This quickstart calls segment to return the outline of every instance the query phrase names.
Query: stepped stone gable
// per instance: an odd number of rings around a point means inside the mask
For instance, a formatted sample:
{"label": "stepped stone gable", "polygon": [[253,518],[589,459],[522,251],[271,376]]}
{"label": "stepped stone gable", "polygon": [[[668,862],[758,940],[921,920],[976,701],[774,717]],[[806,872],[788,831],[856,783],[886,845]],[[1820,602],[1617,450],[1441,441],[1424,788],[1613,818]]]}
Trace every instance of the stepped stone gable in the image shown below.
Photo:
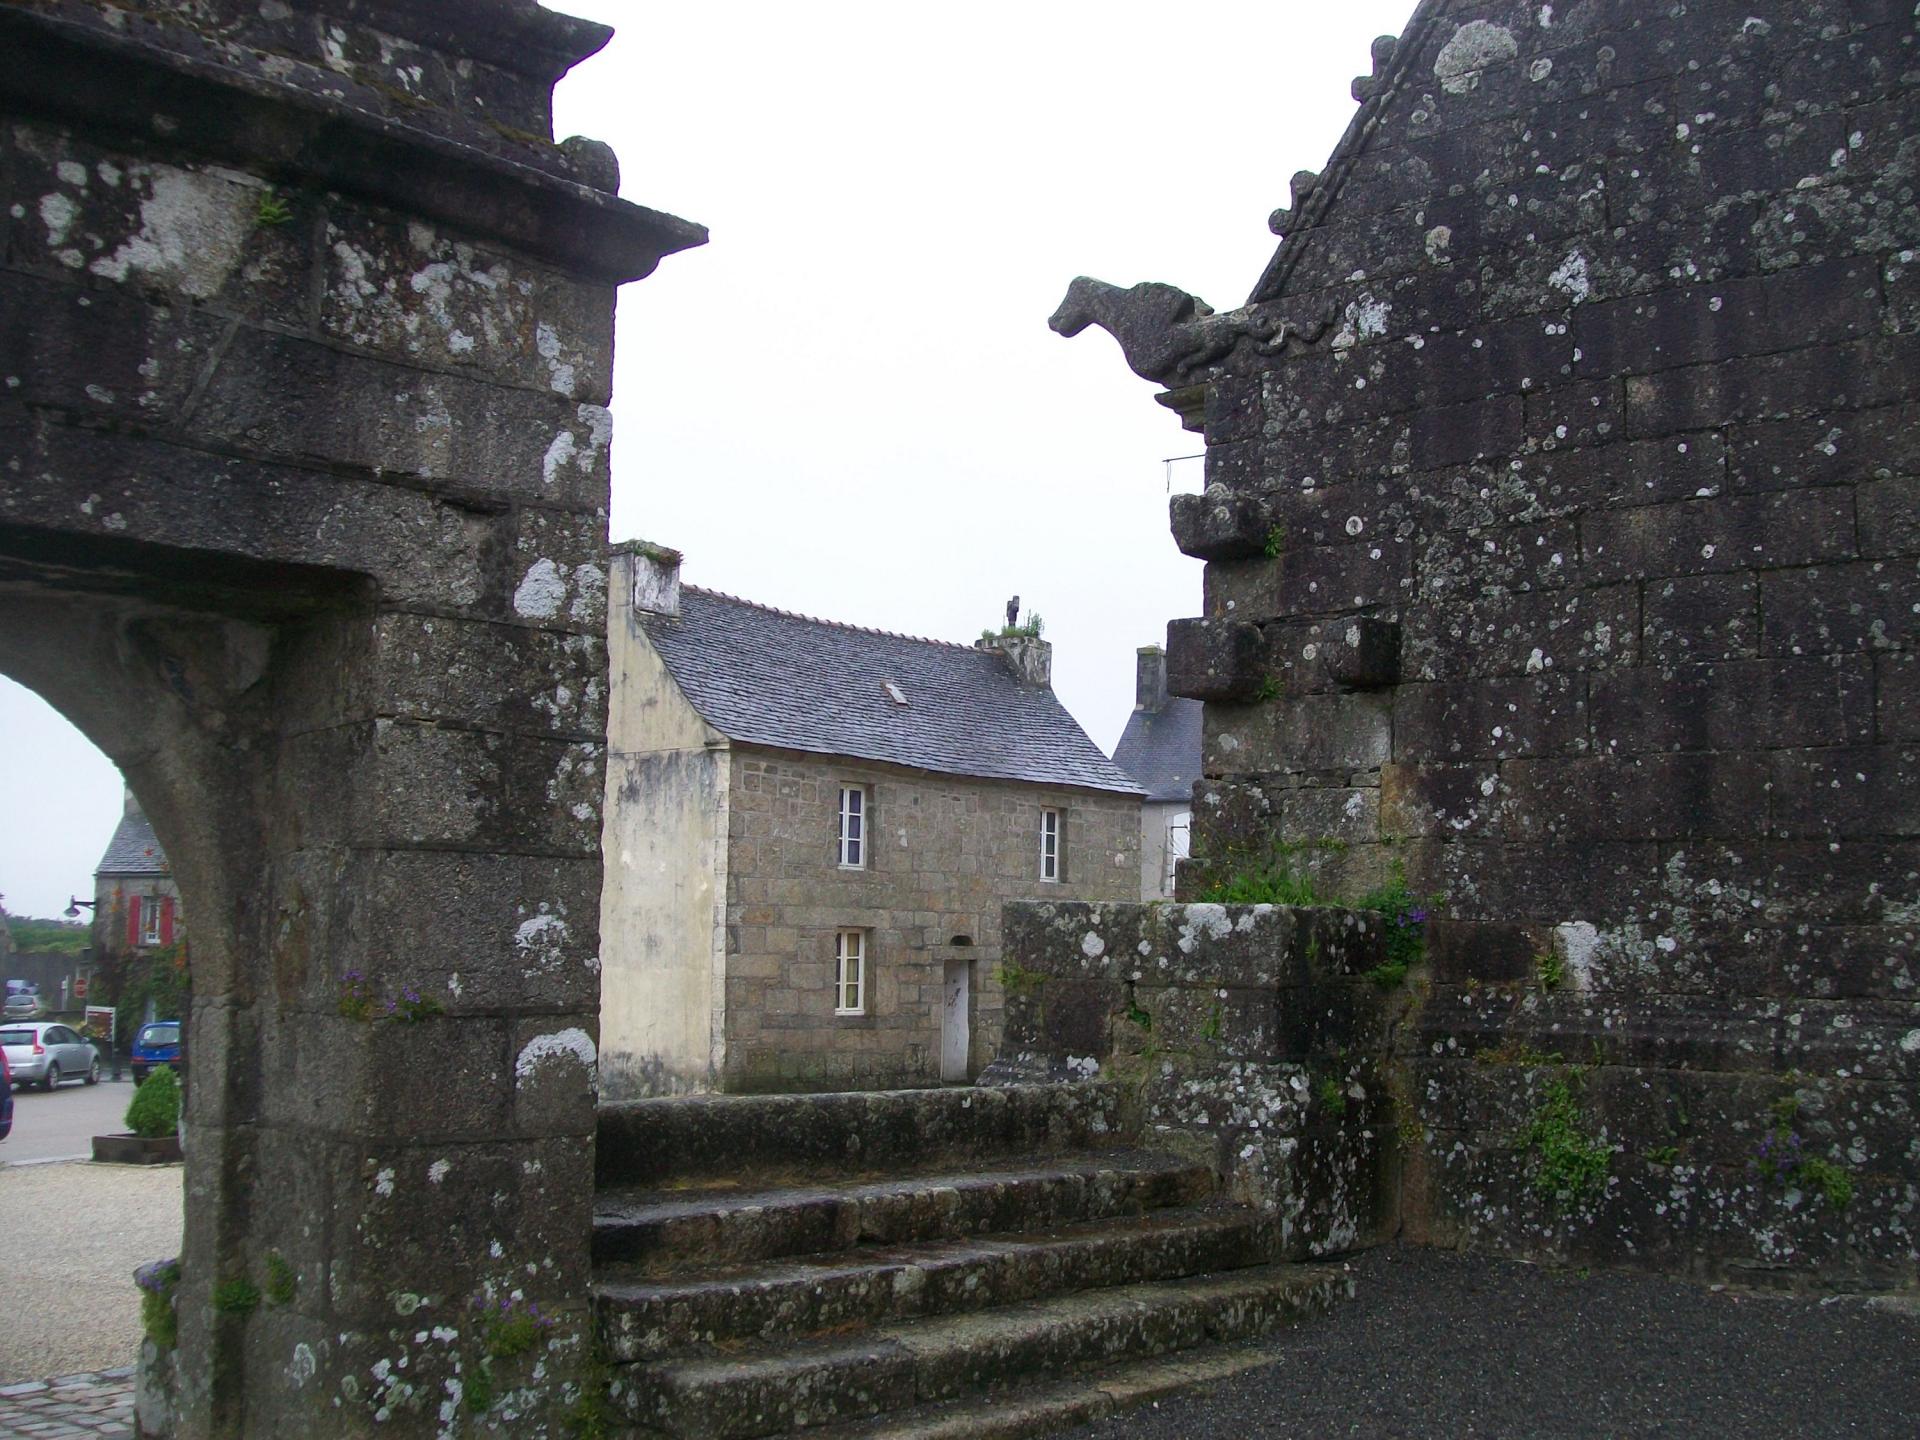
{"label": "stepped stone gable", "polygon": [[[1908,4],[1511,3],[1432,0],[1355,84],[1357,117],[1323,173],[1296,176],[1278,251],[1243,309],[1217,315],[1151,288],[1075,284],[1055,328],[1104,323],[1207,445],[1206,492],[1173,501],[1175,539],[1206,561],[1205,614],[1170,627],[1170,686],[1208,702],[1187,889],[1268,857],[1313,875],[1322,896],[1356,896],[1402,867],[1414,892],[1440,896],[1424,984],[1397,1042],[1411,1098],[1408,1221],[1436,1239],[1710,1271],[1817,1273],[1835,1283],[1912,1284],[1917,1199],[1912,1097],[1920,1066],[1915,960],[1920,951],[1920,760],[1914,720],[1920,586],[1914,249],[1920,236],[1916,20]],[[1528,1127],[1560,1085],[1611,1156],[1602,1194],[1582,1209],[1551,1203]]]}
{"label": "stepped stone gable", "polygon": [[[0,666],[70,716],[124,771],[171,862],[194,927],[184,1246],[172,1299],[179,1343],[145,1348],[140,1424],[180,1436],[442,1434],[453,1424],[557,1434],[590,1358],[586,1293],[593,1144],[611,328],[615,287],[705,236],[699,227],[617,200],[613,154],[593,141],[550,142],[551,84],[610,33],[520,0],[207,0],[121,4],[47,0],[0,11]],[[492,1354],[481,1304],[543,1314],[526,1354]]]}

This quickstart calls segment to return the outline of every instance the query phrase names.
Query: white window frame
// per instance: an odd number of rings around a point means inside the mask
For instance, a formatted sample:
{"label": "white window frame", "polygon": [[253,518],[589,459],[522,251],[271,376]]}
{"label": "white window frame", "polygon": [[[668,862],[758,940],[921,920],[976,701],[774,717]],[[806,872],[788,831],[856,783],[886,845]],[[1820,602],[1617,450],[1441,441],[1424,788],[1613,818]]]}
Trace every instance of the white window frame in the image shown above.
{"label": "white window frame", "polygon": [[141,945],[156,946],[161,943],[162,929],[162,898],[156,894],[142,897],[141,920]]}
{"label": "white window frame", "polygon": [[868,787],[843,784],[840,788],[837,851],[839,868],[847,870],[862,870],[868,868],[867,859],[870,849],[871,828],[869,822],[871,807]]}
{"label": "white window frame", "polygon": [[858,928],[837,930],[835,938],[835,1016],[864,1016],[867,1012],[867,931]]}
{"label": "white window frame", "polygon": [[1180,811],[1171,816],[1166,824],[1163,889],[1170,896],[1175,884],[1178,861],[1190,857],[1191,830],[1192,816],[1191,811]]}
{"label": "white window frame", "polygon": [[1047,883],[1057,883],[1062,879],[1061,847],[1062,810],[1050,807],[1041,809],[1040,822],[1040,880]]}

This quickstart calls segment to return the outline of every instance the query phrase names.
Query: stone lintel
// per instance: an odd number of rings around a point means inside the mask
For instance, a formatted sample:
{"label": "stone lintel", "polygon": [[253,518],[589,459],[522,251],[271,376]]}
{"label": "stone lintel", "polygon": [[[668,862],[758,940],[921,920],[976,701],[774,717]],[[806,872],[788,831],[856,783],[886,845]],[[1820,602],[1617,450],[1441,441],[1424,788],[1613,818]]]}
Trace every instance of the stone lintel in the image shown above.
{"label": "stone lintel", "polygon": [[573,179],[567,159],[543,137],[496,137],[459,117],[422,106],[402,119],[355,105],[313,77],[306,84],[233,68],[221,59],[186,54],[61,15],[0,5],[0,47],[11,59],[0,71],[0,108],[126,135],[146,144],[284,175],[287,181],[352,194],[498,241],[588,279],[620,284],[650,274],[663,256],[706,242],[705,227],[630,203]]}

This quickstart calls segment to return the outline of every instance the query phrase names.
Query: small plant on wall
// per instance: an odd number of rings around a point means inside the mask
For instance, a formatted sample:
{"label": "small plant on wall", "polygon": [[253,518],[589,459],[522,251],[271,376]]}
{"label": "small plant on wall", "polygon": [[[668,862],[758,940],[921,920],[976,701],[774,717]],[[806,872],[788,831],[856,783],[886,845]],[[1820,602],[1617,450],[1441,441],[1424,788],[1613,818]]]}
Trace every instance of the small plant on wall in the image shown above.
{"label": "small plant on wall", "polygon": [[180,1280],[180,1265],[176,1258],[141,1266],[135,1273],[136,1284],[141,1293],[141,1312],[143,1329],[147,1339],[163,1350],[174,1348],[178,1338],[177,1315],[174,1304],[174,1295]]}
{"label": "small plant on wall", "polygon": [[1562,1074],[1548,1081],[1527,1127],[1519,1141],[1531,1152],[1531,1185],[1556,1211],[1582,1208],[1598,1197],[1604,1187],[1611,1166],[1612,1146],[1586,1131],[1570,1076]]}
{"label": "small plant on wall", "polygon": [[1775,1101],[1771,1108],[1772,1124],[1758,1143],[1748,1165],[1749,1176],[1763,1183],[1797,1186],[1818,1197],[1835,1210],[1843,1209],[1853,1200],[1853,1181],[1847,1168],[1828,1159],[1804,1153],[1804,1143],[1796,1128],[1800,1102],[1797,1094],[1788,1094]]}

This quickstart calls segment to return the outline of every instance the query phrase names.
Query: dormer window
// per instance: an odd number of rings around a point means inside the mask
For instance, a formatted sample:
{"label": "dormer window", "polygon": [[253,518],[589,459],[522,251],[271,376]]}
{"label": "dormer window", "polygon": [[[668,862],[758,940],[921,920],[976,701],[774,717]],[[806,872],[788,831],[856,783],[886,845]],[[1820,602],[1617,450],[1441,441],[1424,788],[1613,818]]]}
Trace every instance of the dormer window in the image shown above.
{"label": "dormer window", "polygon": [[868,799],[865,787],[855,786],[841,786],[839,793],[838,865],[843,869],[866,869],[866,846]]}
{"label": "dormer window", "polygon": [[883,687],[887,695],[896,706],[906,707],[909,702],[903,690],[894,681],[883,681]]}

